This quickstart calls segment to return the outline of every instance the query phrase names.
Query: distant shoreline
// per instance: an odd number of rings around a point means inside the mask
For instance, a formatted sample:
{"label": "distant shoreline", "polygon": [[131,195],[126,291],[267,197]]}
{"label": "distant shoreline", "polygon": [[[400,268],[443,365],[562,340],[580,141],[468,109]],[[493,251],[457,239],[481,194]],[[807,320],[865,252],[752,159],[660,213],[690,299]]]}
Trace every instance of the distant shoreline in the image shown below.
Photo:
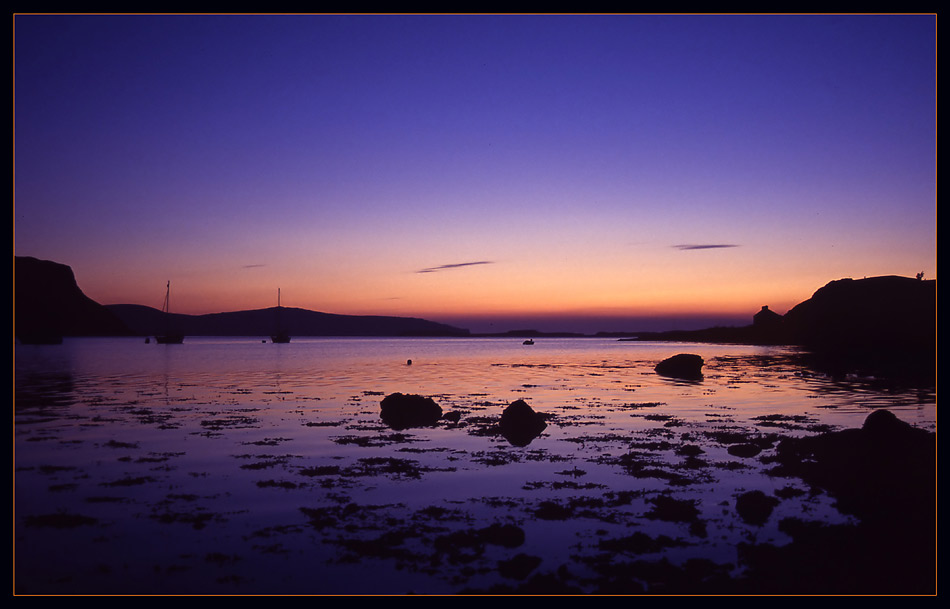
{"label": "distant shoreline", "polygon": [[936,337],[936,280],[895,276],[832,280],[783,315],[764,306],[749,317],[750,325],[713,327],[698,330],[566,332],[522,328],[499,332],[480,332],[416,317],[334,314],[292,307],[278,307],[201,315],[178,314],[142,305],[100,305],[83,294],[69,265],[15,255],[14,332],[17,344],[55,344],[65,337],[124,336],[158,337],[169,332],[185,336],[245,336],[272,337],[278,329],[291,337],[485,338],[522,340],[528,348],[536,339],[583,338],[646,342],[679,342],[802,347],[836,370],[858,365],[872,369],[892,369],[935,375]]}

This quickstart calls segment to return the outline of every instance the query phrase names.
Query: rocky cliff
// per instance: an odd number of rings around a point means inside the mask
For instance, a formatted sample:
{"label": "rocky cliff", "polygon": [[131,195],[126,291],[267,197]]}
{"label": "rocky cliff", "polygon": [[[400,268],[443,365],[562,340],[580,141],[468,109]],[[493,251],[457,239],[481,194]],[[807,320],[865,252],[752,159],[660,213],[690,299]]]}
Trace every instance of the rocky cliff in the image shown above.
{"label": "rocky cliff", "polygon": [[840,351],[879,350],[883,349],[918,352],[934,352],[936,345],[936,281],[893,276],[883,276],[860,279],[843,279],[830,282],[814,293],[812,297],[789,310],[782,321],[783,331],[790,342],[815,349]]}
{"label": "rocky cliff", "polygon": [[15,337],[22,342],[55,342],[65,336],[114,336],[130,334],[129,328],[110,311],[86,296],[78,286],[72,270],[69,266],[36,258],[16,256],[14,270],[14,323]]}

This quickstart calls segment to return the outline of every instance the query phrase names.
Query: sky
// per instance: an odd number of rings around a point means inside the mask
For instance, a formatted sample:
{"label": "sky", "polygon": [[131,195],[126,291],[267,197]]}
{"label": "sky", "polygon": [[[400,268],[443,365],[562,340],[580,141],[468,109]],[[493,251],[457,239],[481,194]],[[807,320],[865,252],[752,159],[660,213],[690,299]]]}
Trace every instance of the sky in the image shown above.
{"label": "sky", "polygon": [[169,280],[173,313],[203,314],[276,306],[278,287],[283,305],[334,313],[422,317],[482,332],[527,329],[591,332],[746,325],[763,304],[782,314],[833,279],[885,275],[936,277],[936,15],[19,15],[14,16],[14,253],[68,264],[85,294],[101,304],[135,303],[161,308]]}

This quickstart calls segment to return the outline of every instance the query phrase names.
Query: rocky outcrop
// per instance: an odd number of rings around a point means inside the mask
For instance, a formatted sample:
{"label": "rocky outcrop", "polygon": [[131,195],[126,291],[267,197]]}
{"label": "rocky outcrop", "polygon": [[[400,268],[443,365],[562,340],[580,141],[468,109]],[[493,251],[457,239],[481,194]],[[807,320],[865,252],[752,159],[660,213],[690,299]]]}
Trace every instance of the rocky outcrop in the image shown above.
{"label": "rocky outcrop", "polygon": [[831,282],[819,290],[808,300],[792,308],[784,317],[782,329],[786,342],[803,346],[809,351],[808,364],[824,372],[843,375],[853,371],[868,375],[932,382],[936,376],[936,281],[892,276],[856,280],[846,279]]}
{"label": "rocky outcrop", "polygon": [[704,364],[704,360],[701,356],[693,354],[677,354],[660,362],[655,368],[657,374],[664,376],[689,380],[698,380],[702,378],[702,368]]}
{"label": "rocky outcrop", "polygon": [[779,464],[768,472],[772,476],[798,477],[812,487],[813,494],[822,490],[835,499],[837,510],[857,517],[857,524],[831,525],[789,517],[779,520],[779,529],[792,538],[792,542],[781,547],[764,544],[738,546],[740,561],[746,567],[745,578],[754,585],[752,592],[887,595],[935,595],[937,580],[937,507],[936,434],[911,426],[887,410],[877,410],[868,415],[862,427],[800,438],[787,438],[779,444],[776,455],[762,460]]}
{"label": "rocky outcrop", "polygon": [[783,318],[783,330],[790,342],[819,350],[853,351],[870,349],[875,350],[934,350],[936,340],[936,281],[893,276],[884,276],[857,280],[847,279],[832,281],[814,293],[812,297],[789,310]]}
{"label": "rocky outcrop", "polygon": [[385,424],[396,430],[403,430],[408,428],[434,426],[441,420],[443,413],[442,408],[431,398],[413,394],[394,393],[385,397],[381,402],[380,417]]}
{"label": "rocky outcrop", "polygon": [[768,495],[759,490],[754,490],[743,493],[736,498],[735,507],[737,512],[744,522],[756,526],[762,526],[768,519],[772,513],[773,509],[778,505],[779,501],[776,497]]}
{"label": "rocky outcrop", "polygon": [[773,475],[796,476],[815,486],[825,489],[837,499],[840,510],[883,525],[893,524],[899,519],[919,519],[913,515],[921,510],[927,522],[934,506],[936,479],[936,434],[913,427],[888,410],[877,410],[868,415],[861,429],[848,429],[812,437],[786,439],[779,444],[775,460],[780,465],[772,471]]}
{"label": "rocky outcrop", "polygon": [[55,342],[56,337],[71,336],[118,336],[131,334],[129,328],[107,309],[86,296],[78,286],[72,270],[69,266],[30,257],[15,256],[14,305],[15,337],[22,342]]}
{"label": "rocky outcrop", "polygon": [[521,447],[526,446],[543,432],[546,427],[546,416],[533,410],[523,399],[513,402],[503,411],[499,425],[501,433],[512,445]]}

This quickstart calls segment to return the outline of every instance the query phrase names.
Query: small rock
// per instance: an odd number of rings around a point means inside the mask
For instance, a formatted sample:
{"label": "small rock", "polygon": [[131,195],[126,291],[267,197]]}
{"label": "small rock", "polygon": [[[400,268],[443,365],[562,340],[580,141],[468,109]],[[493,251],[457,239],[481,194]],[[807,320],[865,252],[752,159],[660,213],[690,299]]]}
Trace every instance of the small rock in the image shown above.
{"label": "small rock", "polygon": [[744,493],[737,498],[736,503],[736,509],[740,516],[746,523],[758,526],[763,525],[768,519],[774,508],[780,502],[777,498],[769,496],[761,491],[756,490]]}
{"label": "small rock", "polygon": [[731,455],[739,457],[748,458],[754,457],[761,452],[761,448],[755,444],[747,443],[742,444],[735,444],[728,447],[727,452]]}
{"label": "small rock", "polygon": [[693,354],[678,354],[660,362],[655,368],[656,372],[663,376],[678,378],[689,380],[697,380],[702,378],[702,368],[704,364],[704,360],[701,356]]}
{"label": "small rock", "polygon": [[693,522],[697,521],[700,513],[695,500],[679,500],[667,495],[659,495],[650,501],[654,507],[644,515],[648,518],[672,522]]}
{"label": "small rock", "polygon": [[435,426],[442,417],[442,409],[432,398],[411,394],[394,393],[385,397],[381,402],[381,411],[380,416],[384,423],[396,430],[400,430],[415,427]]}
{"label": "small rock", "polygon": [[546,427],[545,415],[536,412],[523,400],[517,400],[509,405],[502,414],[499,425],[502,435],[512,444],[516,446],[526,446],[534,439],[539,436]]}
{"label": "small rock", "polygon": [[525,541],[525,533],[520,527],[510,524],[494,523],[480,530],[479,534],[483,537],[486,543],[509,548],[514,548],[523,545]]}
{"label": "small rock", "polygon": [[705,452],[700,446],[687,444],[683,445],[676,449],[676,453],[682,456],[695,457]]}

